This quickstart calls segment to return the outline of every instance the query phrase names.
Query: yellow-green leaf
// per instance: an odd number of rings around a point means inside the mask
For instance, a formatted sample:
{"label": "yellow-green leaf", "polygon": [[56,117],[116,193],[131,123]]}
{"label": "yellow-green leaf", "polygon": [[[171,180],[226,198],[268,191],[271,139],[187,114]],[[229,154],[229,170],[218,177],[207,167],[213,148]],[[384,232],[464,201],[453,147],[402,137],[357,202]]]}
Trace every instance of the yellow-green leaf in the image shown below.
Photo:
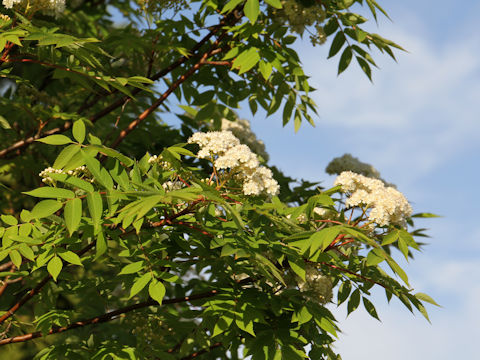
{"label": "yellow-green leaf", "polygon": [[149,293],[150,297],[156,301],[161,305],[164,296],[166,291],[165,287],[162,283],[155,279],[152,279],[152,280],[149,285]]}
{"label": "yellow-green leaf", "polygon": [[77,230],[81,220],[82,210],[82,202],[80,198],[75,198],[70,200],[66,203],[64,211],[64,215],[66,226],[69,232],[70,236]]}
{"label": "yellow-green leaf", "polygon": [[54,256],[48,263],[47,268],[47,270],[55,281],[57,281],[57,278],[61,271],[63,266],[63,262],[62,261],[58,256]]}

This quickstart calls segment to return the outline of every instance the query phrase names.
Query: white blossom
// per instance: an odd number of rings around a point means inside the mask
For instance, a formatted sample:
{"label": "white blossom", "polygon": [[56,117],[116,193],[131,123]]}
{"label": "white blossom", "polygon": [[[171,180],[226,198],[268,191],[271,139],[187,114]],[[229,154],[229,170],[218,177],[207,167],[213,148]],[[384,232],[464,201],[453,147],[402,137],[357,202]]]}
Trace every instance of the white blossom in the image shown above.
{"label": "white blossom", "polygon": [[22,1],[20,0],[3,0],[2,3],[3,4],[5,8],[10,9],[16,4],[20,3]]}
{"label": "white blossom", "polygon": [[221,156],[219,156],[215,162],[215,166],[219,169],[223,169],[239,167],[245,167],[251,169],[257,168],[259,166],[259,162],[257,157],[250,149],[247,145],[240,144],[233,147],[228,150]]}
{"label": "white blossom", "polygon": [[259,195],[263,192],[269,195],[276,195],[279,190],[279,184],[273,179],[273,175],[270,169],[259,165],[259,161],[257,156],[247,145],[241,144],[239,139],[233,135],[232,131],[215,131],[205,133],[199,132],[192,135],[188,140],[189,143],[195,143],[199,145],[200,149],[197,155],[200,158],[213,160],[214,165],[217,169],[232,173],[237,180],[242,184],[242,190],[245,195]]}
{"label": "white blossom", "polygon": [[235,137],[231,131],[215,131],[213,132],[198,132],[193,134],[188,140],[189,143],[197,143],[200,147],[200,152],[196,155],[200,158],[209,159],[212,155],[216,155],[220,156],[224,155],[226,151],[235,146],[240,144],[239,139]]}
{"label": "white blossom", "polygon": [[42,181],[46,184],[55,184],[55,180],[49,175],[54,173],[61,174],[66,174],[72,176],[79,177],[92,183],[94,182],[94,178],[88,169],[84,166],[80,166],[72,170],[65,171],[61,169],[56,169],[52,167],[48,167],[39,173],[39,176],[42,177]]}
{"label": "white blossom", "polygon": [[2,3],[5,8],[9,9],[18,4],[22,7],[27,7],[34,9],[34,11],[39,10],[47,14],[55,15],[59,15],[65,11],[65,7],[66,5],[65,0],[3,0]]}
{"label": "white blossom", "polygon": [[148,159],[148,163],[151,165],[155,164],[155,163],[165,170],[168,170],[172,168],[172,164],[167,161],[164,161],[162,156],[161,155],[157,156],[158,155],[153,155]]}
{"label": "white blossom", "polygon": [[305,281],[301,280],[298,284],[298,287],[301,292],[307,292],[306,296],[307,295],[310,300],[323,304],[327,303],[332,299],[333,295],[332,288],[333,290],[332,282],[329,277],[324,275],[315,267],[309,264],[305,268],[306,273],[305,276]]}
{"label": "white blossom", "polygon": [[168,192],[168,191],[172,191],[181,189],[181,188],[185,187],[185,184],[183,182],[179,181],[167,181],[162,184],[163,189]]}
{"label": "white blossom", "polygon": [[412,213],[412,209],[408,201],[403,194],[393,187],[387,186],[380,180],[368,177],[349,171],[344,171],[335,180],[334,185],[340,185],[343,192],[347,193],[348,198],[345,204],[348,207],[364,206],[370,210],[368,220],[382,226],[386,226],[390,224],[397,224],[402,226],[406,226],[406,220]]}

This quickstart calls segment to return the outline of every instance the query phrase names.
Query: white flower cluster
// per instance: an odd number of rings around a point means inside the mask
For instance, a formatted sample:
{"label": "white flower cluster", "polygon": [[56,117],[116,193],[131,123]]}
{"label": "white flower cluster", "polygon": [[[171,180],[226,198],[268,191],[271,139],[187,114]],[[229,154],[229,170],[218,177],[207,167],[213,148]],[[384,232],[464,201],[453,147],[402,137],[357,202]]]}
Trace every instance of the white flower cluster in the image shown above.
{"label": "white flower cluster", "polygon": [[161,155],[157,156],[158,155],[154,155],[149,158],[148,163],[152,165],[152,164],[156,163],[162,168],[166,170],[171,169],[172,167],[171,163],[167,162],[169,161],[164,161]]}
{"label": "white flower cluster", "polygon": [[297,1],[286,0],[282,0],[282,9],[275,12],[278,14],[279,20],[287,20],[291,26],[292,30],[302,35],[305,30],[305,27],[321,23],[325,20],[326,14],[322,7],[317,5],[310,6],[308,7],[303,5]]}
{"label": "white flower cluster", "polygon": [[333,290],[332,282],[329,277],[324,275],[315,267],[311,265],[307,265],[305,269],[306,270],[305,281],[300,281],[298,284],[299,290],[302,292],[309,292],[308,297],[313,301],[317,302],[321,304],[325,304],[331,300],[333,296]]}
{"label": "white flower cluster", "polygon": [[328,164],[326,168],[326,172],[331,175],[335,174],[338,175],[345,171],[349,171],[366,176],[366,177],[380,179],[380,173],[372,165],[365,163],[361,162],[358,158],[354,157],[350,154],[347,153],[342,156],[335,158]]}
{"label": "white flower cluster", "polygon": [[50,167],[48,167],[39,173],[39,176],[42,177],[42,181],[46,184],[56,184],[55,180],[48,175],[54,173],[63,174],[67,174],[71,176],[80,177],[92,183],[95,182],[91,174],[85,166],[81,166],[66,172],[61,169],[57,169]]}
{"label": "white flower cluster", "polygon": [[221,130],[226,131],[230,131],[239,139],[241,143],[245,144],[255,153],[260,156],[266,161],[268,161],[268,155],[265,149],[265,145],[262,141],[258,139],[251,129],[249,121],[244,119],[240,119],[236,121],[231,121],[226,119],[222,119]]}
{"label": "white flower cluster", "polygon": [[179,181],[168,181],[162,184],[163,189],[167,192],[170,191],[178,190],[186,186],[185,185],[183,182]]}
{"label": "white flower cluster", "polygon": [[412,209],[408,201],[401,192],[390,186],[386,186],[381,180],[367,177],[350,171],[344,171],[335,180],[334,185],[340,185],[343,192],[349,194],[346,204],[347,207],[353,207],[363,205],[370,209],[368,220],[381,226],[385,226],[391,224],[406,225],[406,220],[412,213]]}
{"label": "white flower cluster", "polygon": [[219,170],[230,171],[234,174],[236,179],[242,183],[244,195],[258,195],[263,192],[272,195],[276,195],[279,190],[279,184],[273,179],[271,170],[263,166],[260,166],[257,156],[252,152],[248,146],[241,144],[239,139],[233,135],[232,131],[215,131],[213,132],[198,132],[192,135],[188,140],[189,143],[195,143],[199,145],[200,149],[197,155],[199,158],[208,159],[214,162],[215,167]]}
{"label": "white flower cluster", "polygon": [[52,13],[55,15],[65,12],[65,0],[31,0],[33,1],[27,0],[3,0],[2,3],[6,9],[11,9],[15,5],[19,4],[23,7],[33,8],[33,10],[41,10],[48,14]]}

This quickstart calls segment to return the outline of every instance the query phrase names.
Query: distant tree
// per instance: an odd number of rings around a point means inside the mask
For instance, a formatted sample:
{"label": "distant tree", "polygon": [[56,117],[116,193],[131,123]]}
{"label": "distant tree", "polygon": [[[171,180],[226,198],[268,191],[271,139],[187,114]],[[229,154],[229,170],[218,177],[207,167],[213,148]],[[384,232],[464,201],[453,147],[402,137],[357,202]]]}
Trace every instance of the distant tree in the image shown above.
{"label": "distant tree", "polygon": [[[378,315],[369,297],[372,286],[384,287],[387,300],[397,296],[411,311],[414,307],[427,317],[422,301],[434,303],[425,293],[414,294],[404,271],[393,258],[395,247],[407,258],[421,245],[413,239],[423,233],[412,228],[414,215],[406,197],[381,179],[377,171],[349,155],[333,160],[327,171],[339,175],[332,189],[293,179],[268,166],[264,144],[251,132],[248,121],[238,119],[235,110],[247,105],[254,115],[260,105],[268,115],[281,114],[284,125],[293,120],[296,130],[316,113],[309,84],[292,45],[299,36],[308,35],[314,46],[332,38],[328,58],[340,54],[338,73],[344,72],[354,57],[369,79],[374,61],[368,52],[373,47],[394,57],[392,42],[360,28],[367,19],[357,13],[363,5],[376,20],[378,12],[385,13],[374,0],[227,0],[90,1],[82,0],[4,0],[0,12],[0,173],[1,219],[0,280],[0,353],[2,359],[239,359],[338,359],[332,347],[339,326],[328,308],[329,304],[346,302],[349,314],[362,304],[375,319]],[[178,117],[180,126],[170,125],[173,118]]]}

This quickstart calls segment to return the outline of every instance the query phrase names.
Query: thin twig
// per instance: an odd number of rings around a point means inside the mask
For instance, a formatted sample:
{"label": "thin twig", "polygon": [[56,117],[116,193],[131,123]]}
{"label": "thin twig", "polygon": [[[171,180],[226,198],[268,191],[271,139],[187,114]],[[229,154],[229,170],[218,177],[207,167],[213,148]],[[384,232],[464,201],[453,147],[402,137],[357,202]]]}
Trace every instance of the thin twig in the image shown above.
{"label": "thin twig", "polygon": [[147,109],[134,120],[124,129],[120,133],[116,139],[111,146],[112,148],[116,148],[125,138],[128,134],[132,131],[144,120],[160,106],[168,97],[174,91],[185,81],[190,77],[203,65],[207,58],[212,55],[212,51],[217,49],[218,45],[223,38],[227,34],[225,33],[216,40],[212,46],[211,50],[205,52],[198,62],[197,62],[187,71],[182,75]]}
{"label": "thin twig", "polygon": [[[135,310],[159,304],[156,300],[151,299],[146,301],[138,303],[103,314],[89,319],[78,321],[67,326],[51,329],[46,335],[58,334],[59,333],[86,326],[110,321],[114,319],[118,316]],[[162,302],[165,305],[192,301],[211,297],[215,296],[218,292],[217,290],[212,290],[210,291],[180,298],[167,299]],[[44,336],[41,331],[8,338],[0,340],[0,346],[6,345],[12,343],[24,342]]]}
{"label": "thin twig", "polygon": [[[50,274],[42,279],[33,289],[28,292],[15,304],[0,317],[0,325],[7,319],[13,315],[26,303],[36,295],[37,295],[46,283],[52,278]],[[91,249],[95,244],[95,242],[92,242],[79,251],[77,253],[78,256],[81,256]]]}
{"label": "thin twig", "polygon": [[[210,32],[190,49],[190,55],[183,56],[165,68],[153,75],[150,79],[155,82],[186,62],[195,55],[196,52],[206,43],[224,26],[230,21],[230,18],[225,18],[220,21],[218,25],[214,26]],[[18,141],[0,151],[0,158],[4,157],[10,153],[25,148],[40,138],[47,136],[64,132],[71,128],[72,123],[68,121],[64,125],[48,130],[42,134],[38,133],[37,134]],[[132,97],[125,96],[118,99],[114,102],[89,118],[89,120],[94,123],[111,112],[120,107]],[[133,97],[144,90],[136,88],[131,91]],[[101,98],[98,97],[88,104],[90,108]],[[84,110],[86,106],[81,106],[80,111]],[[117,92],[116,89],[109,94],[113,94]]]}

